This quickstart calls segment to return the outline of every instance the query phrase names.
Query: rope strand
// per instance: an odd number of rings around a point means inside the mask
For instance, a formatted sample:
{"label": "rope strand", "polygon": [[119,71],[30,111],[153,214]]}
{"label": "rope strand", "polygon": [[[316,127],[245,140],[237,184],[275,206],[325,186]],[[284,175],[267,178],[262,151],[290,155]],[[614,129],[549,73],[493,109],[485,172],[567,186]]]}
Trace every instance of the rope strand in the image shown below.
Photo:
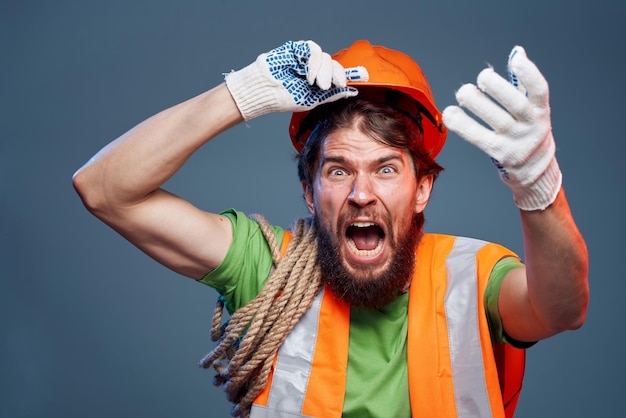
{"label": "rope strand", "polygon": [[293,228],[292,235],[284,257],[280,257],[280,247],[270,226],[261,215],[252,215],[258,223],[271,251],[273,262],[273,270],[261,292],[250,302],[235,312],[226,324],[221,324],[224,300],[220,296],[214,312],[212,323],[211,338],[219,344],[200,361],[200,366],[206,368],[213,366],[216,372],[214,384],[223,386],[228,399],[235,404],[231,413],[232,417],[248,417],[254,400],[266,385],[274,358],[285,338],[308,309],[322,286],[320,270],[317,261],[316,230],[311,218],[297,220]]}

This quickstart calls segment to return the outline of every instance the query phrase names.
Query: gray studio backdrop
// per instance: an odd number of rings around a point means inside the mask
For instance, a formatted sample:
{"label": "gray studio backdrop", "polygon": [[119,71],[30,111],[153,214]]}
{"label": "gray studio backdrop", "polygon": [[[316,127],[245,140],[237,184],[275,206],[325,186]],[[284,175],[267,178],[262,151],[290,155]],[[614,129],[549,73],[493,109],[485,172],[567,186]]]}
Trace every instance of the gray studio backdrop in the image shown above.
{"label": "gray studio backdrop", "polygon": [[[519,42],[550,81],[553,124],[565,186],[575,217],[590,247],[592,299],[586,326],[538,344],[528,352],[528,369],[517,417],[571,417],[612,416],[623,399],[625,363],[623,354],[624,282],[619,266],[623,244],[623,160],[626,150],[622,136],[624,81],[625,2],[545,0],[507,1],[269,1],[183,0],[33,1],[1,0],[0,11],[0,417],[227,417],[230,409],[221,391],[211,385],[212,373],[196,368],[196,362],[210,349],[209,324],[216,295],[213,290],[172,273],[144,255],[86,212],[71,187],[71,175],[97,150],[145,118],[221,82],[223,73],[249,64],[257,55],[289,40],[313,39],[331,53],[361,38],[407,52],[423,65],[440,108],[454,102],[454,91],[488,64],[504,73],[508,51]],[[236,127],[201,149],[166,187],[209,212],[231,207],[264,214],[270,221],[286,227],[305,212],[287,133],[288,114],[270,115]],[[437,183],[427,214],[427,230],[475,237],[499,242],[523,254],[518,215],[508,189],[501,183],[486,156],[451,134],[439,160],[446,169]]]}

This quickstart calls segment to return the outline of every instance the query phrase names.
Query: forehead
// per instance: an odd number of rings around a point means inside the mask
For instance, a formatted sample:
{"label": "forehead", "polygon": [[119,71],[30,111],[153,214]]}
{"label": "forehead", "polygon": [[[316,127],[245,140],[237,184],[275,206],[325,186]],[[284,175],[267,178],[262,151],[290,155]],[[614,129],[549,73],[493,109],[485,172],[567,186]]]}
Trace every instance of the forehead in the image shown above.
{"label": "forehead", "polygon": [[396,158],[407,161],[411,161],[409,153],[407,149],[395,147],[386,144],[372,136],[365,133],[355,127],[337,129],[332,132],[326,137],[321,146],[320,153],[322,163],[329,158],[340,158],[350,160],[354,159],[366,161],[371,160],[377,161],[381,158]]}

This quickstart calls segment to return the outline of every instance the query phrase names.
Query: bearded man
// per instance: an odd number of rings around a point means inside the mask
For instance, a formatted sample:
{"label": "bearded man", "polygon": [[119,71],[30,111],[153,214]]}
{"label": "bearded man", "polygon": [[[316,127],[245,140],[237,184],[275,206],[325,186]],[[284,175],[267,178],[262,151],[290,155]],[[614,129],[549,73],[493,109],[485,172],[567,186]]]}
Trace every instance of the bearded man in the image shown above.
{"label": "bearded man", "polygon": [[[420,66],[401,52],[359,41],[331,57],[312,41],[287,42],[240,70],[226,75],[225,83],[156,115],[109,144],[74,175],[74,185],[89,210],[163,265],[217,289],[221,294],[214,323],[217,346],[200,363],[217,369],[216,380],[234,404],[233,416],[276,417],[286,416],[511,417],[518,399],[524,367],[524,350],[540,340],[583,324],[588,301],[586,248],[565,200],[551,129],[547,83],[521,47],[514,47],[509,59],[510,83],[488,68],[479,74],[476,86],[468,84],[457,91],[457,101],[486,124],[478,122],[454,105],[439,113]],[[310,217],[297,220],[290,230],[268,224],[260,215],[253,219],[233,209],[217,214],[206,212],[160,188],[198,148],[228,128],[270,112],[293,112],[289,129],[292,143],[298,152],[298,171]],[[435,159],[445,142],[448,128],[489,154],[504,182],[511,187],[523,228],[525,262],[505,247],[473,239],[424,232],[424,212],[440,168]],[[222,326],[220,316],[223,305],[233,316]]]}

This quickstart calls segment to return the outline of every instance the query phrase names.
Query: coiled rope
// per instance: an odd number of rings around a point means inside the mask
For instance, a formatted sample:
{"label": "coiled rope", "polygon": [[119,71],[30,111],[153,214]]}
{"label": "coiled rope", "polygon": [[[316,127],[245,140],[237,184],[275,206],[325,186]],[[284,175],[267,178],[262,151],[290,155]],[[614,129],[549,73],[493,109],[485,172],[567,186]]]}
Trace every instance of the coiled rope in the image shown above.
{"label": "coiled rope", "polygon": [[234,404],[231,414],[235,417],[248,417],[254,400],[266,385],[276,352],[294,326],[311,305],[315,297],[322,287],[320,270],[317,261],[316,229],[312,218],[298,219],[293,228],[291,240],[283,257],[280,256],[280,247],[270,226],[261,215],[253,215],[270,247],[274,268],[261,292],[254,299],[234,313],[228,322],[222,325],[222,315],[224,303],[220,296],[213,316],[211,336],[212,340],[217,342],[217,346],[200,361],[200,365],[205,368],[213,366],[217,373],[213,383],[217,386],[222,385],[227,395],[228,400]]}

